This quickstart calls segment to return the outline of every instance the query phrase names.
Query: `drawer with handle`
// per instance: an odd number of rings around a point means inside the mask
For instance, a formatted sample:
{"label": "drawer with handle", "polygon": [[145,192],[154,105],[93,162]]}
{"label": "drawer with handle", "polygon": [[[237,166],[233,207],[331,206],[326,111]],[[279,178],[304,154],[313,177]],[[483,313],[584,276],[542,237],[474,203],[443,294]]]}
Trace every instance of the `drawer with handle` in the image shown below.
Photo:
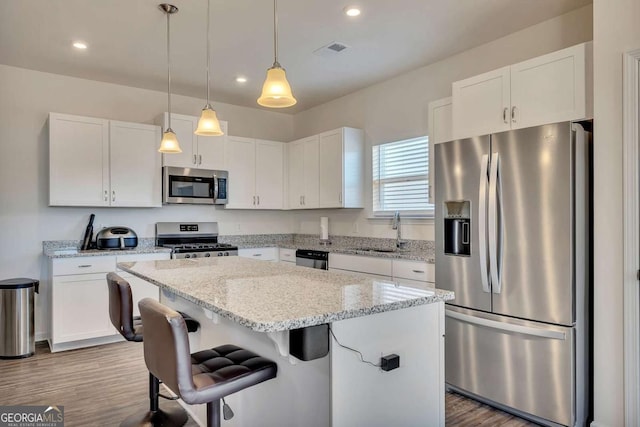
{"label": "drawer with handle", "polygon": [[425,262],[417,261],[393,260],[393,278],[401,278],[425,282],[435,282],[435,268],[434,264],[429,264]]}
{"label": "drawer with handle", "polygon": [[281,248],[279,250],[279,260],[281,261],[295,263],[296,261],[296,254],[295,256],[296,251],[295,249]]}
{"label": "drawer with handle", "polygon": [[266,261],[277,261],[277,252],[278,248],[272,247],[268,247],[266,248],[260,248],[238,249],[238,256],[242,257],[249,258]]}
{"label": "drawer with handle", "polygon": [[100,273],[104,273],[111,272],[116,270],[116,256],[89,256],[87,257],[80,257],[56,259],[52,260],[52,276],[81,274]]}

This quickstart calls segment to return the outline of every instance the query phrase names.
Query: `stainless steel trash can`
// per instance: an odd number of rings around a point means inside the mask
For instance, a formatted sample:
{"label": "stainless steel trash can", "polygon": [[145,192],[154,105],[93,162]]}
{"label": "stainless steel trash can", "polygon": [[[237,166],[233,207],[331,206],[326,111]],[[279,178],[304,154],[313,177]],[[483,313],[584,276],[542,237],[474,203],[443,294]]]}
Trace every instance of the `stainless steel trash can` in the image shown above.
{"label": "stainless steel trash can", "polygon": [[28,357],[33,355],[35,350],[34,327],[34,292],[38,292],[39,281],[26,278],[0,280],[0,359],[11,359]]}

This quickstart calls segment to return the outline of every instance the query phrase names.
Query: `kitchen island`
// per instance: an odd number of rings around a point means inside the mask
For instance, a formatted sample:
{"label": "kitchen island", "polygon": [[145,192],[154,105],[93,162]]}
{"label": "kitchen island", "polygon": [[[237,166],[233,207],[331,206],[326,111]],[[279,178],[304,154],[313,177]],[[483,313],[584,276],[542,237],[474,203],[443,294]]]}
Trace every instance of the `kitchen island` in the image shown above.
{"label": "kitchen island", "polygon": [[[231,426],[429,426],[444,425],[444,301],[453,299],[453,293],[428,287],[404,286],[398,282],[234,257],[207,259],[192,259],[119,263],[120,268],[159,286],[162,290],[161,302],[200,320],[202,329],[190,337],[191,352],[227,343],[242,346],[278,363],[278,378],[230,396],[227,400],[237,415],[225,424]],[[290,334],[328,323],[331,329],[324,339],[331,342],[328,354],[314,354],[311,360],[302,361],[290,354]],[[400,355],[400,368],[384,372],[378,365],[382,356]],[[186,406],[201,424],[204,419],[204,407]],[[346,346],[359,351],[366,363]],[[309,334],[310,340],[319,340],[317,335]]]}

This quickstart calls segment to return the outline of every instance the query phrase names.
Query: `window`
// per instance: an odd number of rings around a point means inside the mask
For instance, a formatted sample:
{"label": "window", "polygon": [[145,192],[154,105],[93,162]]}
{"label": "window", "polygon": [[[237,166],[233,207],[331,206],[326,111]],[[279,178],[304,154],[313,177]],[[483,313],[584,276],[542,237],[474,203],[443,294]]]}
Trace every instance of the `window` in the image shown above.
{"label": "window", "polygon": [[429,203],[429,156],[428,137],[421,137],[374,146],[372,156],[373,186],[373,210],[375,216],[388,216],[398,211],[411,216],[433,216],[433,205]]}

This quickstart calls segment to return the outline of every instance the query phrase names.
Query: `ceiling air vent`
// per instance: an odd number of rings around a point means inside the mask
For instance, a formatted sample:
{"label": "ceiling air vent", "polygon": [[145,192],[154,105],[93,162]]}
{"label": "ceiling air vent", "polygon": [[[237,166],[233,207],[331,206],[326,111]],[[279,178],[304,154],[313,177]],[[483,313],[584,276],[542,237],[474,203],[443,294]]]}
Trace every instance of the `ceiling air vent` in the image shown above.
{"label": "ceiling air vent", "polygon": [[334,56],[345,51],[349,47],[343,43],[337,42],[332,42],[328,44],[315,50],[313,53],[319,56],[327,57],[328,56]]}

